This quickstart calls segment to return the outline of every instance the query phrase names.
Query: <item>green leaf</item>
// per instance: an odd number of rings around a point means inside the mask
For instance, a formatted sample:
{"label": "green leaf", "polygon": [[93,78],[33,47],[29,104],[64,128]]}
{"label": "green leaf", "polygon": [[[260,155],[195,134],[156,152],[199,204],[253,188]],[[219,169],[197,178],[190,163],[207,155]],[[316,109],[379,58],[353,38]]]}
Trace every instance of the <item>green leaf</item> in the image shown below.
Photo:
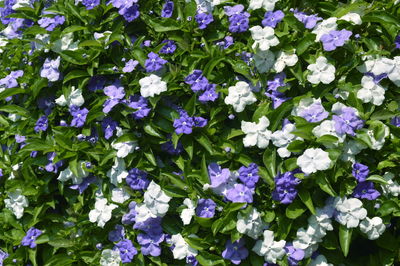
{"label": "green leaf", "polygon": [[201,180],[200,180],[202,184],[208,184],[210,181],[208,172],[208,168],[206,162],[205,154],[203,154],[201,165]]}
{"label": "green leaf", "polygon": [[310,46],[315,43],[316,34],[306,34],[301,40],[298,44],[296,48],[296,54],[299,56],[305,52],[306,51],[307,51]]}
{"label": "green leaf", "polygon": [[386,109],[385,109],[374,112],[371,116],[370,119],[375,120],[384,120],[392,118],[394,115],[394,113],[393,112]]}
{"label": "green leaf", "polygon": [[70,255],[64,254],[58,254],[51,256],[44,266],[58,266],[62,265],[65,266],[72,265],[75,261]]}
{"label": "green leaf", "polygon": [[330,135],[324,135],[316,139],[316,142],[326,145],[330,145],[335,143],[339,140],[338,139],[336,136]]}
{"label": "green leaf", "polygon": [[381,176],[377,175],[373,175],[369,176],[366,180],[368,181],[372,181],[376,183],[383,184],[385,185],[389,183]]}
{"label": "green leaf", "polygon": [[202,251],[199,255],[196,256],[196,258],[200,264],[201,265],[213,266],[216,265],[221,266],[225,266],[226,264],[221,256],[219,256]]}
{"label": "green leaf", "polygon": [[258,107],[254,113],[252,119],[253,122],[258,122],[261,117],[266,115],[269,109],[270,102],[264,102],[264,103],[260,103]]}
{"label": "green leaf", "polygon": [[103,47],[102,43],[98,42],[100,41],[94,40],[87,40],[80,42],[78,46],[79,48],[84,47]]}
{"label": "green leaf", "polygon": [[211,142],[207,136],[203,134],[202,134],[195,136],[196,141],[200,144],[206,149],[208,153],[212,155],[213,154],[213,150]]}
{"label": "green leaf", "polygon": [[306,144],[302,141],[298,140],[296,140],[292,141],[288,146],[287,149],[291,152],[301,152],[306,148]]}
{"label": "green leaf", "polygon": [[159,133],[158,132],[149,122],[148,124],[146,124],[143,128],[146,133],[152,136],[154,136],[162,139],[165,137]]}
{"label": "green leaf", "polygon": [[73,241],[68,239],[57,238],[49,241],[48,244],[54,247],[59,248],[66,248],[74,246],[74,242]]}
{"label": "green leaf", "polygon": [[312,214],[316,214],[316,213],[312,200],[310,193],[310,192],[303,188],[299,190],[299,196],[302,202],[305,204]]}
{"label": "green leaf", "polygon": [[12,104],[8,105],[2,106],[0,107],[0,111],[1,111],[9,113],[17,114],[24,117],[29,117],[30,114],[29,111],[24,108],[17,105],[13,105]]}
{"label": "green leaf", "polygon": [[351,241],[352,231],[354,229],[350,228],[345,227],[347,226],[341,225],[340,224],[339,231],[339,238],[340,246],[344,256],[347,257],[348,254]]}
{"label": "green leaf", "polygon": [[181,29],[182,25],[182,23],[177,21],[177,20],[169,18],[149,18],[151,17],[144,14],[141,14],[141,16],[145,22],[146,23],[155,31],[158,32],[165,32],[177,30]]}
{"label": "green leaf", "polygon": [[75,176],[79,176],[78,164],[77,157],[74,158],[74,159],[69,162],[69,167],[71,171]]}
{"label": "green leaf", "polygon": [[316,178],[316,182],[323,191],[334,197],[337,195],[335,191],[333,189],[331,185],[324,174],[318,174]]}
{"label": "green leaf", "polygon": [[363,22],[369,22],[388,23],[393,24],[397,26],[398,27],[400,27],[400,22],[397,17],[396,17],[385,11],[373,11],[367,14],[362,17]]}
{"label": "green leaf", "polygon": [[2,92],[0,94],[0,100],[2,100],[8,97],[18,94],[22,93],[26,93],[26,90],[21,88],[10,88],[6,89]]}
{"label": "green leaf", "polygon": [[300,201],[296,200],[294,202],[289,205],[288,206],[285,212],[287,217],[291,219],[295,219],[297,218],[306,211],[306,209]]}
{"label": "green leaf", "polygon": [[73,70],[67,74],[64,78],[63,83],[64,84],[69,81],[77,78],[86,77],[90,75],[86,72],[88,71],[80,70]]}

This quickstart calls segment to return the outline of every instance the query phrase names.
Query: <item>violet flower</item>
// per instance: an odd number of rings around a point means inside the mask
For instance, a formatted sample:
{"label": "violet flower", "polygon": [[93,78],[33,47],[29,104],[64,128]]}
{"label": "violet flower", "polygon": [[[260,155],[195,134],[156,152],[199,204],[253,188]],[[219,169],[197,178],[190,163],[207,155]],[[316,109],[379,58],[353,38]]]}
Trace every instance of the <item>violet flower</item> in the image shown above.
{"label": "violet flower", "polygon": [[125,239],[123,239],[115,245],[114,249],[118,249],[119,250],[122,263],[131,263],[134,257],[138,252],[134,246],[131,240]]}
{"label": "violet flower", "polygon": [[160,70],[163,66],[163,65],[167,63],[168,61],[161,58],[155,53],[154,52],[150,52],[148,55],[148,59],[146,59],[145,63],[145,67],[147,72],[154,72]]}
{"label": "violet flower", "polygon": [[281,10],[276,10],[278,11],[269,11],[265,13],[264,18],[262,21],[262,25],[265,27],[268,26],[274,28],[276,27],[278,23],[282,21],[285,15],[284,14]]}
{"label": "violet flower", "polygon": [[206,218],[210,218],[214,217],[215,213],[216,204],[215,203],[212,199],[205,199],[201,198],[203,199],[199,199],[197,204],[196,211],[196,215],[199,217]]}
{"label": "violet flower", "polygon": [[161,17],[168,18],[170,18],[172,16],[174,8],[174,2],[172,1],[167,0],[165,4],[164,3],[162,11],[161,13]]}
{"label": "violet flower", "polygon": [[245,246],[246,243],[244,238],[240,238],[242,239],[236,241],[232,243],[231,240],[227,240],[226,244],[225,245],[225,249],[222,253],[222,257],[225,259],[229,260],[234,264],[238,265],[240,264],[242,260],[246,259],[248,257],[249,253],[246,247]]}
{"label": "violet flower", "polygon": [[381,194],[379,191],[374,188],[374,183],[369,181],[364,181],[366,182],[360,182],[355,188],[353,194],[354,197],[357,198],[370,200],[374,200],[380,196]]}
{"label": "violet flower", "polygon": [[159,245],[163,242],[165,238],[164,234],[155,235],[145,234],[142,233],[137,236],[137,240],[138,242],[141,246],[141,251],[143,255],[147,255],[156,256],[154,257],[160,256],[161,252],[161,248]]}
{"label": "violet flower", "polygon": [[41,131],[46,131],[48,127],[48,119],[46,115],[41,116],[39,119],[38,119],[34,128],[35,132],[39,133]]}
{"label": "violet flower", "polygon": [[37,245],[35,241],[36,241],[37,237],[39,237],[42,233],[42,231],[33,227],[31,227],[27,232],[23,239],[22,238],[21,245],[24,246],[28,246],[31,248],[35,248]]}
{"label": "violet flower", "polygon": [[343,29],[339,31],[333,30],[326,34],[322,35],[320,39],[323,43],[323,47],[325,51],[332,51],[339,47],[343,46],[345,42],[349,39],[353,32]]}
{"label": "violet flower", "polygon": [[133,168],[128,171],[128,175],[126,178],[126,182],[130,187],[131,189],[136,190],[145,190],[148,186],[150,183],[150,182],[147,177],[148,176],[147,172],[140,170],[137,168]]}
{"label": "violet flower", "polygon": [[214,21],[212,14],[204,13],[197,13],[195,17],[196,22],[198,23],[199,29],[205,29],[210,23]]}
{"label": "violet flower", "polygon": [[239,174],[239,178],[247,187],[252,189],[256,187],[255,186],[259,179],[258,169],[258,165],[254,163],[250,163],[248,167],[243,166],[239,168],[238,172]]}

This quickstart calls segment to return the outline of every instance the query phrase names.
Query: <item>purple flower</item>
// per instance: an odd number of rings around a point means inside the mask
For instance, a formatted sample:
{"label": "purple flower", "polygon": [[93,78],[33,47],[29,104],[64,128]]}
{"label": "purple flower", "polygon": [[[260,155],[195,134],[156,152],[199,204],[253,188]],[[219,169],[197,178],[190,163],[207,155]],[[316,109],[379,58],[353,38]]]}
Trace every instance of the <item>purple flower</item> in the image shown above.
{"label": "purple flower", "polygon": [[192,132],[193,122],[193,118],[188,116],[189,115],[182,115],[179,119],[175,119],[173,125],[175,129],[176,134],[191,134]]}
{"label": "purple flower", "polygon": [[91,10],[92,9],[100,4],[100,0],[82,0],[82,4],[86,7],[87,10]]}
{"label": "purple flower", "polygon": [[238,172],[239,174],[239,179],[249,188],[255,188],[255,186],[259,179],[258,171],[258,167],[257,164],[253,163],[250,163],[248,167],[243,166],[239,168]]}
{"label": "purple flower", "polygon": [[395,45],[396,49],[400,49],[400,35],[398,35],[397,37],[396,35],[395,41]]}
{"label": "purple flower", "polygon": [[124,3],[128,2],[129,3],[124,6],[121,6],[118,13],[123,16],[126,21],[131,22],[139,17],[140,14],[139,9],[139,5],[137,4],[132,4],[137,1],[133,1],[132,0],[124,1],[116,0]]}
{"label": "purple flower", "polygon": [[115,245],[115,249],[116,248],[119,250],[122,263],[128,263],[132,262],[133,258],[138,252],[131,241],[132,240],[124,239],[123,239]]}
{"label": "purple flower", "polygon": [[156,256],[154,257],[160,256],[161,252],[161,248],[159,245],[163,242],[165,238],[164,234],[155,235],[145,234],[142,233],[137,236],[137,240],[138,242],[141,246],[141,251],[143,255],[147,255]]}
{"label": "purple flower", "polygon": [[116,105],[121,102],[121,100],[125,95],[124,87],[122,86],[118,80],[111,85],[104,88],[104,92],[109,98],[104,102],[103,107],[103,112],[105,113],[109,113],[115,105]]}
{"label": "purple flower", "polygon": [[34,248],[36,247],[36,243],[35,242],[38,236],[39,237],[42,233],[42,231],[33,227],[31,227],[27,232],[23,239],[22,238],[21,245],[25,246],[29,246],[30,248]]}
{"label": "purple flower", "polygon": [[148,59],[146,59],[145,63],[145,67],[147,72],[154,72],[160,70],[163,66],[163,65],[167,63],[168,61],[161,58],[155,53],[154,52],[150,52],[148,55]]}
{"label": "purple flower", "polygon": [[286,82],[285,84],[284,80],[286,78],[286,74],[283,72],[282,72],[275,75],[273,80],[269,80],[267,81],[268,91],[277,91],[279,87],[284,87],[286,86]]}
{"label": "purple flower", "polygon": [[226,15],[230,17],[230,16],[234,16],[233,15],[242,13],[244,10],[244,6],[240,4],[239,4],[237,5],[236,5],[232,7],[228,6],[224,6],[224,11]]}
{"label": "purple flower", "polygon": [[98,90],[102,90],[103,89],[106,82],[106,81],[105,77],[101,76],[93,76],[90,80],[88,86],[89,90],[94,92],[94,91]]}
{"label": "purple flower", "polygon": [[39,133],[41,131],[46,131],[48,127],[48,119],[46,115],[41,116],[39,119],[38,119],[34,128],[35,132]]}
{"label": "purple flower", "polygon": [[333,115],[332,118],[334,122],[335,120],[335,128],[336,132],[340,134],[344,134],[346,133],[350,135],[355,136],[356,135],[355,130],[361,129],[364,125],[364,121],[359,118],[356,114],[353,108],[350,108],[346,107],[342,109],[342,113],[338,116],[339,115]]}
{"label": "purple flower", "polygon": [[184,149],[182,143],[179,141],[178,140],[177,146],[178,147],[174,148],[174,145],[172,141],[170,140],[161,145],[161,149],[166,152],[170,154],[171,155],[178,155],[183,152]]}
{"label": "purple flower", "polygon": [[370,200],[374,200],[380,196],[382,194],[374,188],[374,183],[369,181],[365,181],[367,182],[360,182],[355,188],[353,194],[354,197],[364,199]]}
{"label": "purple flower", "polygon": [[126,183],[134,190],[145,190],[148,186],[150,182],[147,178],[147,173],[144,171],[140,170],[137,168],[133,168],[129,170],[128,175],[126,178]]}
{"label": "purple flower", "polygon": [[70,126],[79,128],[83,126],[86,120],[87,115],[89,112],[90,111],[86,108],[82,108],[81,110],[78,106],[72,105],[70,107],[70,112],[73,117],[72,121]]}
{"label": "purple flower", "polygon": [[193,126],[196,127],[201,127],[201,128],[206,126],[208,121],[208,120],[202,117],[193,117]]}
{"label": "purple flower", "polygon": [[231,240],[227,240],[226,244],[225,245],[225,249],[222,253],[222,257],[225,259],[230,260],[232,263],[237,265],[241,263],[241,260],[243,260],[247,258],[249,253],[246,247],[245,246],[245,240],[246,239],[242,238],[241,239],[236,241],[232,243]]}
{"label": "purple flower", "polygon": [[[205,86],[205,90],[203,94],[198,97],[199,101],[203,103],[210,101],[214,102],[219,96],[217,92],[216,91],[216,84],[207,84],[207,86]],[[193,85],[192,88],[193,90]]]}
{"label": "purple flower", "polygon": [[5,259],[9,257],[9,254],[6,252],[0,249],[0,266],[3,266],[3,263]]}
{"label": "purple flower", "polygon": [[173,54],[176,49],[176,46],[174,41],[170,40],[163,40],[162,43],[166,43],[161,49],[159,52],[162,54]]}
{"label": "purple flower", "polygon": [[0,79],[0,85],[4,86],[7,88],[14,88],[18,86],[18,83],[16,79],[23,76],[24,75],[24,71],[22,70],[16,70],[18,71],[13,71],[8,75],[4,78],[2,79]]}
{"label": "purple flower", "polygon": [[210,188],[216,188],[228,182],[229,179],[231,174],[228,168],[226,168],[222,169],[217,163],[211,163],[208,167],[208,173],[210,178],[211,184]]}
{"label": "purple flower", "polygon": [[354,164],[353,165],[352,174],[358,182],[364,182],[368,176],[369,172],[369,170],[368,166],[364,165],[360,163],[356,163]]}
{"label": "purple flower", "polygon": [[233,15],[234,16],[229,17],[229,21],[230,23],[229,27],[229,31],[233,33],[239,33],[247,31],[247,30],[249,27],[249,13],[245,12],[242,13]]}
{"label": "purple flower", "polygon": [[398,127],[400,127],[400,116],[396,116],[392,118],[390,123],[395,126]]}
{"label": "purple flower", "polygon": [[123,69],[121,70],[125,73],[129,73],[133,71],[139,63],[137,60],[130,59],[125,65]]}
{"label": "purple flower", "polygon": [[210,23],[214,21],[212,14],[204,13],[197,13],[195,17],[196,22],[198,23],[199,29],[205,29]]}
{"label": "purple flower", "polygon": [[47,58],[46,59],[42,67],[40,74],[41,77],[46,78],[50,81],[53,82],[58,81],[60,77],[60,73],[58,69],[58,68],[60,64],[60,57],[56,57],[58,58],[54,60]]}
{"label": "purple flower", "polygon": [[191,89],[195,92],[207,89],[209,84],[207,78],[203,76],[202,71],[200,70],[195,70],[185,78],[185,83],[191,85]]}
{"label": "purple flower", "polygon": [[329,114],[320,103],[314,103],[300,113],[300,116],[307,120],[309,122],[319,122],[323,120],[328,117]]}
{"label": "purple flower", "polygon": [[273,11],[269,11],[265,13],[264,18],[262,21],[262,25],[265,27],[268,26],[274,28],[276,27],[279,22],[281,22],[285,15],[284,14],[281,10],[278,10],[274,12]]}
{"label": "purple flower", "polygon": [[290,266],[295,266],[304,258],[305,254],[305,252],[301,249],[296,249],[291,243],[287,243],[285,247],[285,250],[287,255],[288,261]]}
{"label": "purple flower", "polygon": [[250,203],[254,202],[253,201],[252,189],[251,189],[246,186],[242,184],[235,184],[233,188],[228,189],[226,197],[229,201],[234,202],[244,203],[245,202]]}
{"label": "purple flower", "polygon": [[121,225],[116,225],[114,230],[110,231],[108,235],[108,240],[112,242],[116,242],[124,239],[125,237],[125,231],[123,226]]}
{"label": "purple flower", "polygon": [[273,104],[273,109],[274,109],[278,108],[281,104],[290,99],[289,97],[286,97],[284,93],[277,91],[272,91],[270,92],[266,92],[265,95],[271,99]]}
{"label": "purple flower", "polygon": [[215,203],[212,199],[205,199],[201,198],[203,199],[199,199],[197,204],[196,211],[196,215],[199,217],[207,218],[211,218],[214,217],[215,213],[216,204]]}
{"label": "purple flower", "polygon": [[190,255],[186,257],[186,263],[192,266],[197,266],[198,264],[199,263],[194,255]]}
{"label": "purple flower", "polygon": [[15,138],[16,143],[22,143],[26,141],[26,137],[24,136],[22,136],[17,134],[16,133]]}
{"label": "purple flower", "polygon": [[39,23],[40,27],[44,28],[48,31],[53,31],[58,25],[62,25],[65,21],[65,17],[63,16],[58,15],[53,18],[49,17],[44,17],[39,20],[38,21],[38,25]]}
{"label": "purple flower", "polygon": [[122,220],[121,219],[122,224],[128,225],[131,224],[135,223],[135,220],[137,213],[135,209],[137,204],[136,203],[135,201],[131,201],[129,205],[129,212],[123,215]]}
{"label": "purple flower", "polygon": [[94,183],[96,181],[96,177],[89,175],[91,176],[87,176],[89,177],[84,178],[80,184],[71,185],[69,188],[74,190],[78,190],[79,192],[79,194],[81,194],[88,188],[90,184]]}
{"label": "purple flower", "polygon": [[113,136],[114,130],[116,130],[118,123],[110,118],[111,117],[106,117],[102,122],[102,127],[105,137],[107,140]]}
{"label": "purple flower", "polygon": [[283,204],[290,204],[296,198],[297,194],[296,186],[301,182],[299,179],[294,176],[294,174],[301,172],[299,170],[295,170],[293,171],[286,172],[283,174],[278,174],[275,178],[275,189],[272,193],[272,198],[277,201],[279,201]]}
{"label": "purple flower", "polygon": [[339,31],[333,30],[328,33],[323,35],[320,39],[323,43],[323,47],[325,51],[332,51],[339,47],[343,46],[345,42],[349,39],[353,32],[343,29]]}
{"label": "purple flower", "polygon": [[39,108],[44,110],[45,115],[50,115],[52,111],[52,109],[55,105],[55,100],[54,96],[50,96],[48,97],[43,97],[38,99],[38,106]]}
{"label": "purple flower", "polygon": [[163,6],[163,8],[161,13],[161,17],[168,18],[170,18],[172,16],[174,7],[174,2],[172,1],[166,1],[166,2]]}
{"label": "purple flower", "polygon": [[158,235],[162,234],[161,219],[161,217],[158,217],[154,218],[149,218],[145,221],[143,222],[139,222],[134,224],[133,229],[144,231],[146,234],[151,235]]}
{"label": "purple flower", "polygon": [[323,20],[322,18],[314,14],[310,15],[308,15],[303,12],[296,11],[298,10],[296,9],[291,9],[291,10],[294,14],[294,15],[298,20],[304,24],[305,28],[309,29],[313,29],[316,26],[317,22]]}
{"label": "purple flower", "polygon": [[135,95],[130,97],[128,101],[126,101],[126,103],[130,108],[135,109],[137,110],[133,112],[132,115],[134,119],[141,119],[145,117],[150,113],[151,109],[151,108],[148,107],[148,100],[144,97],[138,94]]}

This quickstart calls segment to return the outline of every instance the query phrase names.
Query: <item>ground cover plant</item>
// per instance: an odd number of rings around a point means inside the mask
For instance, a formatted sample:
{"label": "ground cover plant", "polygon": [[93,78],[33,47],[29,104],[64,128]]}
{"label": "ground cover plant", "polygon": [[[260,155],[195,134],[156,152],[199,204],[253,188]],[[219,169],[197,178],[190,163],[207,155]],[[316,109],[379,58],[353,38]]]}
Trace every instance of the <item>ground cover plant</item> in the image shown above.
{"label": "ground cover plant", "polygon": [[5,0],[0,2],[0,265],[254,265],[394,265],[399,262],[400,227],[400,112],[400,1],[239,0],[235,1],[213,0]]}

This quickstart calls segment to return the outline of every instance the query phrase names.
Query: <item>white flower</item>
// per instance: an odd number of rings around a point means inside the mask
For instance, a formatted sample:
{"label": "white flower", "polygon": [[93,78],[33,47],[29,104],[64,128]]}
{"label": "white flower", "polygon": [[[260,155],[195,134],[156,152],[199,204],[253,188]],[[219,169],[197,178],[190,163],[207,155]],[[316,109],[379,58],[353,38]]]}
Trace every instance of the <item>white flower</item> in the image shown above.
{"label": "white flower", "polygon": [[80,89],[75,89],[74,85],[73,87],[72,85],[71,91],[67,98],[66,99],[64,95],[62,95],[54,101],[59,105],[62,106],[72,106],[70,105],[82,106],[84,103],[85,102],[83,97],[82,94],[82,90]]}
{"label": "white flower", "polygon": [[17,0],[13,6],[12,7],[13,10],[15,10],[22,7],[32,7],[31,0]]}
{"label": "white flower", "polygon": [[374,217],[371,219],[367,217],[362,221],[360,223],[360,229],[363,233],[367,234],[368,239],[373,240],[377,239],[382,235],[386,228],[381,218],[379,217]]}
{"label": "white flower", "polygon": [[312,106],[313,106],[317,104],[322,105],[321,103],[321,99],[319,97],[318,99],[312,98],[302,98],[298,104],[298,105],[293,108],[291,114],[291,115],[296,116],[301,116],[302,113]]}
{"label": "white flower", "polygon": [[103,228],[106,223],[111,219],[112,215],[112,210],[113,210],[118,207],[117,205],[113,204],[108,205],[107,199],[103,198],[96,198],[95,209],[91,210],[89,213],[89,218],[90,222],[94,223],[98,222],[97,223],[98,226]]}
{"label": "white flower", "polygon": [[271,131],[267,129],[270,123],[267,117],[263,116],[259,119],[259,122],[257,123],[242,121],[241,122],[241,129],[246,135],[243,140],[243,143],[245,147],[256,146],[260,148],[266,148],[268,145],[271,138]]}
{"label": "white flower", "polygon": [[343,108],[351,109],[356,113],[354,114],[359,115],[359,113],[357,109],[352,107],[349,107],[339,102],[335,102],[337,103],[333,104],[331,109],[332,113],[336,114],[337,115],[341,115],[343,112]]}
{"label": "white flower", "polygon": [[328,153],[319,148],[308,148],[297,160],[297,164],[306,175],[317,172],[319,170],[326,170],[330,167],[331,161]]}
{"label": "white flower", "polygon": [[390,132],[389,127],[384,124],[382,125],[384,128],[384,135],[382,136],[378,139],[376,139],[374,135],[374,131],[371,129],[366,129],[364,128],[359,131],[359,133],[357,133],[357,137],[360,134],[364,134],[366,133],[371,143],[371,149],[378,150],[382,149],[382,148],[385,143],[385,138],[389,136]]}
{"label": "white flower", "polygon": [[263,51],[265,51],[270,49],[270,47],[275,46],[279,44],[279,40],[278,39],[274,34],[274,29],[271,27],[265,26],[267,27],[262,28],[261,26],[254,26],[250,28],[251,35],[254,41],[255,41],[251,48],[255,49],[257,48]]}
{"label": "white flower", "polygon": [[381,185],[383,192],[383,193],[385,196],[389,196],[390,194],[396,197],[398,197],[400,194],[400,186],[398,182],[393,180],[394,176],[394,174],[389,172],[386,172],[383,176],[383,177],[387,182],[387,184]]}
{"label": "white flower", "polygon": [[313,135],[317,137],[317,138],[321,137],[325,135],[329,135],[334,136],[338,138],[338,140],[335,144],[337,145],[339,143],[343,143],[346,137],[346,134],[338,134],[335,129],[335,122],[332,120],[325,120],[319,125],[315,127],[312,131]]}
{"label": "white flower", "polygon": [[135,218],[135,222],[138,223],[144,222],[150,218],[156,218],[157,216],[153,214],[147,206],[146,204],[137,204],[135,208],[135,210],[137,213]]}
{"label": "white flower", "polygon": [[168,196],[162,191],[160,186],[153,181],[152,180],[148,187],[146,192],[144,194],[144,201],[146,205],[153,214],[157,216],[162,217],[167,213],[169,206],[168,202],[172,199]]}
{"label": "white flower", "polygon": [[103,266],[120,266],[121,259],[120,257],[120,253],[118,249],[114,250],[108,249],[104,249],[101,254],[100,265]]}
{"label": "white flower", "polygon": [[353,23],[351,24],[360,25],[362,24],[361,16],[359,14],[352,12],[350,12],[345,15],[339,18],[339,20],[343,20]]}
{"label": "white flower", "polygon": [[117,150],[117,157],[121,158],[125,158],[128,154],[133,152],[137,146],[137,142],[135,141],[128,141],[126,142],[112,143],[111,146],[115,149]]}
{"label": "white flower", "polygon": [[319,57],[318,57],[315,64],[311,64],[306,68],[311,71],[310,72],[307,77],[307,79],[310,83],[314,84],[318,84],[321,82],[324,84],[328,84],[335,80],[335,67],[331,64],[327,63],[327,59],[325,57],[321,56]]}
{"label": "white flower", "polygon": [[323,255],[318,255],[315,259],[310,262],[309,266],[333,266],[333,264],[328,263],[326,257]]}
{"label": "white flower", "polygon": [[282,72],[286,66],[294,66],[298,61],[298,57],[295,53],[291,54],[285,53],[284,51],[280,51],[277,56],[276,62],[275,62],[274,66],[274,70],[277,72]]}
{"label": "white flower", "polygon": [[293,134],[290,133],[295,130],[296,130],[296,128],[294,124],[288,123],[290,124],[287,124],[280,130],[275,131],[271,136],[271,140],[272,140],[274,146],[279,147],[286,147],[292,140],[296,138],[297,137]]}
{"label": "white flower", "polygon": [[291,154],[291,153],[288,149],[287,147],[282,147],[277,149],[278,155],[282,158],[286,158],[290,156]]}
{"label": "white flower", "polygon": [[86,163],[84,161],[80,161],[78,162],[77,173],[78,174],[77,176],[74,174],[73,173],[69,167],[62,171],[60,173],[57,179],[58,180],[62,182],[65,182],[71,179],[73,184],[78,184],[82,183],[83,178],[87,177],[89,174],[89,172],[85,171],[82,166]]}
{"label": "white flower", "polygon": [[143,78],[139,80],[141,96],[146,97],[153,97],[160,94],[165,91],[167,91],[167,83],[161,80],[161,77],[157,76],[158,75],[151,74],[150,76],[146,77]]}
{"label": "white flower", "polygon": [[182,202],[188,207],[184,209],[183,209],[180,215],[180,219],[181,218],[184,225],[186,225],[190,224],[192,218],[195,214],[195,211],[196,207],[195,202],[188,198],[187,198]]}
{"label": "white flower", "polygon": [[318,244],[317,244],[320,240],[320,238],[315,237],[314,232],[315,234],[315,229],[311,227],[307,227],[307,230],[303,228],[298,229],[296,235],[296,239],[293,240],[293,245],[296,249],[300,249],[304,250],[305,254],[305,257],[309,257],[318,247]]}
{"label": "white flower", "polygon": [[[50,44],[50,35],[48,34],[37,34],[36,36],[35,34],[35,39],[34,43],[35,49],[41,50],[44,46]],[[45,52],[48,52],[48,49],[45,49]]]}
{"label": "white flower", "polygon": [[118,203],[123,203],[130,198],[130,194],[123,188],[113,188],[112,191],[112,196],[111,200]]}
{"label": "white flower", "polygon": [[275,56],[273,52],[269,50],[265,51],[262,51],[259,49],[258,48],[253,56],[253,58],[255,66],[260,73],[265,73],[269,71],[273,66],[275,62]]}
{"label": "white flower", "polygon": [[325,235],[325,231],[329,231],[333,230],[332,222],[331,220],[331,216],[322,209],[317,209],[317,211],[316,215],[313,215],[308,218],[308,222],[311,227],[316,228],[316,232],[317,230],[321,235]]}
{"label": "white flower", "polygon": [[254,239],[258,239],[258,237],[262,234],[262,230],[268,225],[264,223],[259,213],[256,208],[251,208],[251,210],[249,214],[245,216],[244,216],[239,212],[237,215],[237,219],[236,228],[239,233],[245,234]]}
{"label": "white flower", "polygon": [[258,9],[262,7],[267,11],[273,11],[275,7],[275,3],[279,0],[250,0],[249,6],[248,9],[250,10],[254,10]]}
{"label": "white flower", "polygon": [[3,37],[0,37],[0,55],[3,51],[1,48],[2,47],[6,46],[8,42],[8,39]]}
{"label": "white flower", "polygon": [[369,72],[375,75],[376,76],[378,76],[382,74],[387,74],[391,73],[394,67],[394,63],[391,59],[383,57],[379,57],[381,58],[374,59],[370,59],[364,62],[364,64],[356,68],[361,72],[364,73]]}
{"label": "white flower", "polygon": [[245,108],[246,105],[249,105],[257,101],[256,97],[254,95],[251,90],[249,84],[243,81],[238,81],[235,86],[232,86],[228,88],[229,93],[227,97],[226,96],[224,101],[226,105],[227,104],[232,105],[234,110],[237,112],[242,112]]}
{"label": "white flower", "polygon": [[364,76],[361,81],[362,87],[357,93],[357,97],[365,103],[371,102],[373,104],[378,106],[382,104],[385,99],[385,88],[376,83],[375,83],[373,78],[369,76]]}
{"label": "white flower", "polygon": [[344,143],[343,151],[341,156],[341,160],[346,161],[350,161],[354,163],[355,161],[355,155],[356,155],[362,151],[360,150],[362,150],[368,147],[360,142],[359,142],[352,140],[349,141]]}
{"label": "white flower", "polygon": [[120,183],[128,176],[128,172],[126,171],[125,164],[124,160],[120,158],[116,158],[114,164],[111,169],[107,172],[107,177],[111,178],[110,179],[110,182],[116,186]]}
{"label": "white flower", "polygon": [[74,42],[73,41],[74,35],[73,37],[73,32],[72,32],[65,34],[62,38],[55,41],[53,46],[53,50],[59,53],[66,50],[74,51],[78,49],[78,41]]}
{"label": "white flower", "polygon": [[367,210],[362,207],[362,203],[359,199],[353,198],[347,199],[346,197],[342,198],[337,197],[334,202],[334,206],[338,213],[337,213],[335,218],[340,224],[344,225],[348,228],[353,228],[357,227],[360,221],[364,219],[367,215]]}
{"label": "white flower", "polygon": [[388,77],[393,83],[399,87],[400,87],[400,56],[395,56],[392,61],[394,65],[394,67],[392,71],[388,73]]}
{"label": "white flower", "polygon": [[174,244],[174,249],[172,250],[174,258],[175,259],[181,260],[189,256],[195,256],[198,254],[197,250],[191,247],[184,239],[181,234],[177,233],[179,234],[172,235],[170,241],[173,246]]}
{"label": "white flower", "polygon": [[12,170],[8,179],[15,179],[15,175],[14,173],[18,171],[22,165],[22,163],[18,163],[12,166]]}
{"label": "white flower", "polygon": [[10,192],[9,194],[9,198],[4,200],[6,208],[13,212],[17,219],[20,219],[23,215],[24,211],[24,207],[28,207],[29,202],[27,198],[23,195],[22,194],[22,190],[17,188],[14,192]]}
{"label": "white flower", "polygon": [[[104,43],[102,44],[108,44],[108,43],[110,39],[110,37],[112,33],[111,31],[106,31],[102,33],[95,32],[94,35],[95,40],[99,40],[100,41]],[[104,49],[108,49],[109,45],[108,45],[104,47],[106,48]]]}
{"label": "white flower", "polygon": [[257,254],[260,256],[264,256],[265,261],[269,263],[276,263],[276,261],[282,258],[286,253],[284,247],[286,243],[284,240],[276,241],[274,241],[274,235],[273,231],[267,230],[265,230],[263,234],[264,236],[264,241],[258,240],[252,250]]}
{"label": "white flower", "polygon": [[328,34],[330,31],[338,29],[337,28],[337,19],[336,17],[332,17],[318,23],[312,32],[312,33],[316,34],[316,42],[320,41],[320,39],[324,34]]}

